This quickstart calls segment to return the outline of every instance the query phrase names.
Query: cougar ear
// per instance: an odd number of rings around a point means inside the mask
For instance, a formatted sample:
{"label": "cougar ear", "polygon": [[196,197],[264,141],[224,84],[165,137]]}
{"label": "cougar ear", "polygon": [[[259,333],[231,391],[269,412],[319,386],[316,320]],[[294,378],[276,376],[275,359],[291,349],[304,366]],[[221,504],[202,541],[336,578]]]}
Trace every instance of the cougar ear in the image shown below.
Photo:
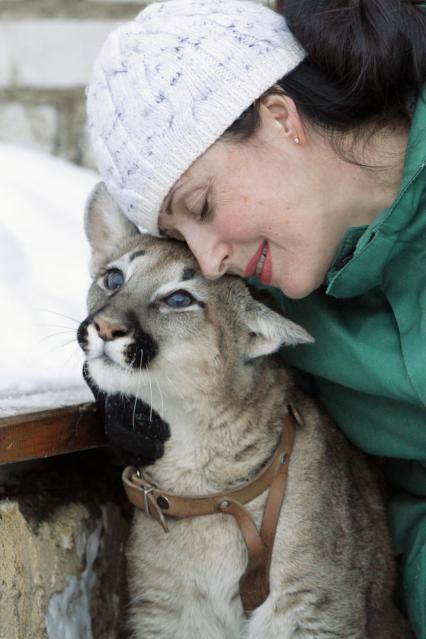
{"label": "cougar ear", "polygon": [[245,316],[245,322],[251,333],[251,338],[248,346],[247,359],[253,359],[257,357],[274,353],[283,345],[292,345],[315,342],[313,337],[299,325],[287,319],[259,302],[252,300]]}
{"label": "cougar ear", "polygon": [[114,256],[129,237],[140,233],[137,227],[126,218],[109,194],[103,182],[99,182],[93,189],[89,196],[86,204],[84,224],[87,237],[92,249],[91,270],[92,276],[96,274],[101,266]]}

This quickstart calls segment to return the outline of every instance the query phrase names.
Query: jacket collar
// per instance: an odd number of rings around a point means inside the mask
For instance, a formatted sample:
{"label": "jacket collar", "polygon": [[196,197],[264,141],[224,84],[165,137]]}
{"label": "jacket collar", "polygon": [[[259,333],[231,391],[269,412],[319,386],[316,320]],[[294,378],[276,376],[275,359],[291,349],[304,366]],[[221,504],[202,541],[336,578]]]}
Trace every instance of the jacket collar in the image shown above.
{"label": "jacket collar", "polygon": [[418,101],[409,136],[402,179],[399,192],[391,206],[381,211],[369,226],[359,227],[349,229],[342,242],[336,258],[328,272],[325,284],[327,294],[339,298],[346,298],[360,295],[381,284],[385,267],[397,237],[417,211],[422,192],[426,190],[426,87],[422,98]]}

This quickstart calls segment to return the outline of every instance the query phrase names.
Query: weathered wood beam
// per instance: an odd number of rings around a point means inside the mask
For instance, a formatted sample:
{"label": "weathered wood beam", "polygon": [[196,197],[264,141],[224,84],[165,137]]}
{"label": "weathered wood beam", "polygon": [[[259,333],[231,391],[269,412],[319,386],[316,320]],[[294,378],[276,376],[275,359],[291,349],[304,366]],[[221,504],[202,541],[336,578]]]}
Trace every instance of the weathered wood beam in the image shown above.
{"label": "weathered wood beam", "polygon": [[94,403],[88,403],[75,406],[2,418],[0,418],[0,465],[29,460],[44,458],[103,446],[107,444],[101,419]]}

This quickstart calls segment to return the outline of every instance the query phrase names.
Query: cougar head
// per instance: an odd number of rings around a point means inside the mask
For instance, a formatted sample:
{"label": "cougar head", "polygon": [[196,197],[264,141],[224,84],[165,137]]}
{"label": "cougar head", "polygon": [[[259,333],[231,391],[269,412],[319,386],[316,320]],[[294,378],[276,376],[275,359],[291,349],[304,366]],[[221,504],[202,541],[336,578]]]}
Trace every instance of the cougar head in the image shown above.
{"label": "cougar head", "polygon": [[123,215],[100,182],[88,200],[85,217],[85,230],[92,249],[91,265],[93,281],[88,294],[88,315],[78,329],[78,341],[86,355],[89,373],[99,387],[109,393],[120,392],[129,395],[138,395],[153,381],[168,378],[179,393],[189,390],[209,393],[215,379],[232,386],[239,375],[242,380],[248,369],[262,356],[271,354],[282,346],[313,341],[311,337],[300,327],[252,298],[248,288],[241,278],[226,275],[215,281],[205,279],[192,255],[184,243],[172,240],[158,239],[142,233]]}

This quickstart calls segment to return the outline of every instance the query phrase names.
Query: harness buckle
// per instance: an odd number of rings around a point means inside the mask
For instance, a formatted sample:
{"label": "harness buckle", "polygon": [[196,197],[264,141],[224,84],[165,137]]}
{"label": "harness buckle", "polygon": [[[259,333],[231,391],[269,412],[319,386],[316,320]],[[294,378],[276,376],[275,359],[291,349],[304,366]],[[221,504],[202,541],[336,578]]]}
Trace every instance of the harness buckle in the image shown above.
{"label": "harness buckle", "polygon": [[154,490],[154,486],[147,486],[143,485],[141,487],[143,491],[144,501],[144,508],[145,512],[148,517],[152,518],[152,515],[150,510],[149,499],[148,497],[150,493]]}

